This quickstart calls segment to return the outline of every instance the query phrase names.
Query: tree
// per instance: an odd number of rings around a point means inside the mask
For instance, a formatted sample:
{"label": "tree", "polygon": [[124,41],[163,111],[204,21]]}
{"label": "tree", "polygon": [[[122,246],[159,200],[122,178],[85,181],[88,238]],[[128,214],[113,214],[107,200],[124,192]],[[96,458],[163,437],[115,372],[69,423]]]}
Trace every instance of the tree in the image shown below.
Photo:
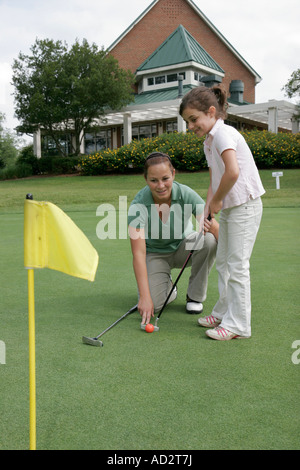
{"label": "tree", "polygon": [[283,88],[283,89],[288,97],[291,98],[295,96],[300,96],[300,69],[294,71],[286,84]]}
{"label": "tree", "polygon": [[[285,86],[284,85],[283,90],[288,98],[299,97],[300,97],[300,69],[298,69],[293,72]],[[300,118],[300,103],[298,103],[298,111],[296,115],[295,116],[296,118]]]}
{"label": "tree", "polygon": [[91,129],[95,120],[103,118],[109,109],[118,110],[133,100],[133,90],[134,78],[133,74],[120,68],[117,61],[103,49],[99,49],[95,44],[89,45],[85,38],[80,45],[77,39],[75,43],[69,50],[67,44],[61,41],[45,40],[37,39],[31,49],[31,55],[20,54],[13,64],[13,83],[15,87],[14,97],[16,105],[15,112],[21,124],[16,129],[20,132],[33,134],[39,127],[54,140],[61,154],[66,154],[61,142],[61,135],[72,133],[75,137],[75,144],[72,149],[72,153],[78,155],[80,151],[80,144],[85,132]]}
{"label": "tree", "polygon": [[15,135],[10,131],[4,128],[5,115],[0,112],[0,168],[3,168],[9,164],[14,163],[18,155],[18,151],[17,147],[20,142],[16,135]]}

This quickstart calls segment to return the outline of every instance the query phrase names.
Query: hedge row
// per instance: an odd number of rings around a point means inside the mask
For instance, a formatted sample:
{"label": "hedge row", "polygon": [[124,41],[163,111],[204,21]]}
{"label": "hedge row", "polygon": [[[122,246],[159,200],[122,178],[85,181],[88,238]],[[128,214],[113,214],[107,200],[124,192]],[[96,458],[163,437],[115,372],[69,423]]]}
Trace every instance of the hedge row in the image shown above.
{"label": "hedge row", "polygon": [[243,134],[251,150],[257,165],[259,169],[270,168],[300,168],[300,134],[281,133],[275,134],[267,131],[263,131],[255,130],[241,133]]}
{"label": "hedge row", "polygon": [[[174,133],[170,134],[164,134],[155,138],[138,141],[133,141],[129,144],[115,150],[108,149],[82,157],[79,161],[79,166],[83,175],[98,175],[110,173],[126,173],[134,171],[139,172],[143,170],[144,162],[147,155],[154,151],[160,151],[168,154],[172,159],[174,166],[177,170],[188,171],[199,171],[207,168],[203,147],[203,140],[190,133]],[[293,168],[300,167],[300,134],[293,134],[281,133],[275,134],[265,131],[255,131],[242,132],[252,152],[257,165],[259,169],[268,168]]]}
{"label": "hedge row", "polygon": [[33,150],[31,145],[22,150],[20,156],[15,163],[12,164],[0,169],[0,180],[20,178],[28,177],[34,175],[39,175],[43,174],[52,175],[68,174],[77,173],[79,169],[78,167],[79,157],[62,157],[58,156],[52,157],[43,157],[39,159],[33,155]]}
{"label": "hedge row", "polygon": [[[40,174],[68,174],[80,171],[82,175],[99,175],[111,173],[119,173],[142,172],[146,156],[153,151],[160,151],[168,154],[171,158],[176,169],[180,171],[199,171],[207,168],[206,160],[203,149],[203,140],[190,133],[173,133],[161,135],[155,138],[138,141],[134,140],[129,144],[115,150],[109,149],[80,157],[44,157],[37,159],[33,154],[32,146],[25,147],[15,164],[0,169],[0,179],[20,178]],[[252,131],[242,132],[252,152],[257,165],[259,169],[280,168],[300,168],[300,134],[280,133],[276,134],[265,131]]]}
{"label": "hedge row", "polygon": [[160,151],[166,153],[171,157],[177,170],[196,171],[206,167],[206,160],[203,151],[202,143],[191,134],[185,134],[173,133],[171,134],[164,134],[158,137],[150,139],[143,139],[139,141],[134,140],[129,144],[115,150],[109,149],[86,156],[81,159],[80,164],[82,174],[87,175],[94,175],[103,174],[111,172],[118,173],[126,173],[132,171],[142,171],[144,166],[144,162],[147,155],[154,151]]}

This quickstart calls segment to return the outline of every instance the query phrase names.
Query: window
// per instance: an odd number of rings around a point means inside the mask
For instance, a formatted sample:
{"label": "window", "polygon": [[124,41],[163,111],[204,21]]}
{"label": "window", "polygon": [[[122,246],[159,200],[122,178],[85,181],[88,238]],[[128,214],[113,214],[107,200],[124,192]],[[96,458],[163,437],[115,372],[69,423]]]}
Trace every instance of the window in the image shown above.
{"label": "window", "polygon": [[241,127],[241,123],[239,123],[239,122],[226,119],[225,118],[224,123],[237,129],[240,129]]}
{"label": "window", "polygon": [[178,80],[178,75],[181,75],[183,78],[184,80],[186,77],[186,73],[184,72],[178,72],[180,73],[175,72],[177,73],[172,73],[172,74],[150,77],[147,80],[148,86],[160,85],[161,84],[177,82]]}
{"label": "window", "polygon": [[155,77],[155,82],[156,86],[158,84],[162,84],[166,82],[166,77],[164,76],[157,76],[159,77]]}
{"label": "window", "polygon": [[109,129],[107,130],[100,131],[93,133],[85,134],[85,152],[86,154],[90,154],[97,151],[103,150],[109,148],[111,148],[111,130]]}
{"label": "window", "polygon": [[144,126],[140,126],[139,129],[139,139],[150,138],[151,136],[151,127],[150,125],[146,125]]}
{"label": "window", "polygon": [[157,133],[157,131],[156,124],[152,125],[148,124],[150,125],[146,125],[136,126],[132,128],[132,138],[136,140],[140,140],[146,138],[156,137]]}
{"label": "window", "polygon": [[[42,145],[43,155],[46,156],[57,156],[59,153],[56,143],[50,136],[46,135],[42,135]],[[59,144],[65,153],[67,155],[71,154],[71,135],[67,134],[66,135],[62,135],[58,136],[58,138]]]}
{"label": "window", "polygon": [[[148,124],[150,125],[146,125],[136,126],[132,127],[132,140],[140,140],[146,138],[152,138],[157,136],[157,128],[156,124]],[[124,132],[122,132],[122,145],[124,145]]]}
{"label": "window", "polygon": [[166,123],[166,132],[169,133],[176,132],[178,128],[177,125],[177,121],[171,121]]}
{"label": "window", "polygon": [[173,82],[178,81],[178,74],[177,73],[173,74],[167,75],[167,82]]}

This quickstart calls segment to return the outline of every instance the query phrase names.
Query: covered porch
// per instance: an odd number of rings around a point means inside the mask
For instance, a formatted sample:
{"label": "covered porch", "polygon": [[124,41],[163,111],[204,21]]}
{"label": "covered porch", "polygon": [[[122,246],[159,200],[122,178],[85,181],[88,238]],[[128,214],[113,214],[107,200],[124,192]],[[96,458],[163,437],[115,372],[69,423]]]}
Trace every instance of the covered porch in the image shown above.
{"label": "covered porch", "polygon": [[[139,123],[157,124],[157,135],[163,134],[163,121],[172,120],[177,122],[177,132],[186,132],[186,125],[184,121],[178,113],[181,98],[171,100],[138,104],[132,104],[117,112],[108,113],[105,117],[105,121],[96,120],[94,125],[98,128],[111,129],[111,147],[116,148],[121,144],[118,142],[117,129],[122,128],[123,133],[122,140],[124,146],[132,141],[132,128]],[[299,108],[294,104],[283,100],[281,101],[271,100],[265,103],[238,105],[230,104],[228,111],[228,121],[240,122],[241,126],[246,125],[252,127],[261,127],[275,133],[280,132],[286,132],[299,133],[299,118],[294,118]],[[42,155],[41,136],[41,130],[39,130],[33,135],[34,147],[34,153],[40,159]],[[81,146],[81,154],[86,153],[84,136],[83,135]]]}

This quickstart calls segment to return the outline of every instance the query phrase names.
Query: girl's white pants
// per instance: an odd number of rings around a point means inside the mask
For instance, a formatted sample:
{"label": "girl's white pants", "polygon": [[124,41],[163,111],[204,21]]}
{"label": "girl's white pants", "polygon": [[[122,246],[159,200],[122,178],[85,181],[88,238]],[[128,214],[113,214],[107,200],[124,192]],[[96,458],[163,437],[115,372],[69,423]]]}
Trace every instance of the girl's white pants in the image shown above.
{"label": "girl's white pants", "polygon": [[219,238],[216,259],[216,268],[218,272],[218,279],[219,299],[213,309],[212,313],[216,318],[221,319],[221,326],[238,335],[247,337],[251,337],[251,300],[250,277],[250,258],[260,224],[262,215],[262,205],[261,198],[257,198],[239,206],[222,210],[220,216]]}

